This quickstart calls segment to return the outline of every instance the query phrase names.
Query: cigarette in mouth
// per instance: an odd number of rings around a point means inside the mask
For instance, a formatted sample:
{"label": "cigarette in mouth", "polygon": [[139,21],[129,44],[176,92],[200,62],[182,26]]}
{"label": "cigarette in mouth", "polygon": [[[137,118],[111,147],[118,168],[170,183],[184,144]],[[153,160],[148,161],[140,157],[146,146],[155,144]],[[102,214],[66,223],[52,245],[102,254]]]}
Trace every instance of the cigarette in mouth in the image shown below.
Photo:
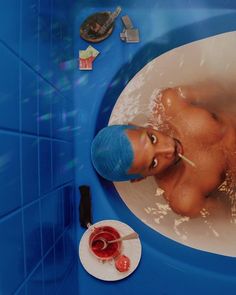
{"label": "cigarette in mouth", "polygon": [[193,167],[196,167],[195,163],[190,160],[183,155],[179,153],[178,152],[178,156],[181,158]]}

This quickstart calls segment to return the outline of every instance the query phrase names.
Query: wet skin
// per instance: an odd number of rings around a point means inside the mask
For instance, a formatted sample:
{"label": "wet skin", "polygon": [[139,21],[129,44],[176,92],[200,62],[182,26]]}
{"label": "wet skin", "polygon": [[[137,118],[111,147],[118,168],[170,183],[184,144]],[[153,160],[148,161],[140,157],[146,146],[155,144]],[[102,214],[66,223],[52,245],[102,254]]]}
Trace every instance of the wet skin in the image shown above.
{"label": "wet skin", "polygon": [[[193,96],[186,90],[184,100],[183,95],[184,89],[173,88],[163,90],[161,97],[161,102],[164,107],[164,111],[161,115],[163,120],[168,124],[168,128],[162,132],[149,128],[136,127],[138,129],[128,129],[127,133],[134,151],[134,160],[129,172],[141,174],[144,177],[154,175],[158,184],[165,192],[165,197],[174,211],[179,214],[192,217],[198,216],[203,208],[207,208],[209,201],[208,196],[224,181],[227,170],[235,166],[236,136],[233,122],[223,114],[216,115],[201,107],[194,105]],[[178,154],[182,154],[195,163],[197,167],[193,167],[181,159]],[[190,100],[185,98],[189,94]]]}
{"label": "wet skin", "polygon": [[181,144],[178,140],[174,138],[157,131],[151,128],[139,128],[127,132],[129,138],[131,142],[135,157],[133,162],[132,167],[129,172],[134,174],[138,173],[144,176],[148,176],[160,174],[177,164],[180,159],[178,153],[183,153],[183,149]]}

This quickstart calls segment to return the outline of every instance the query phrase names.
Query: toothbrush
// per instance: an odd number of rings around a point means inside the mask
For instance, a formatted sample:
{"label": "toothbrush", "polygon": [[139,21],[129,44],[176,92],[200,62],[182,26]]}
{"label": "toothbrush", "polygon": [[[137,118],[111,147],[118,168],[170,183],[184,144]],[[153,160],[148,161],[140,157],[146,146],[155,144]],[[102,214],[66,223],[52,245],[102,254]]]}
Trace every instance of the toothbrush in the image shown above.
{"label": "toothbrush", "polygon": [[178,152],[178,156],[181,158],[193,167],[196,167],[196,164],[192,161],[188,159],[188,158],[183,155],[179,153]]}
{"label": "toothbrush", "polygon": [[102,26],[98,32],[98,33],[102,35],[107,31],[118,16],[119,15],[121,11],[121,7],[119,5],[114,12],[110,14],[110,15],[108,19]]}

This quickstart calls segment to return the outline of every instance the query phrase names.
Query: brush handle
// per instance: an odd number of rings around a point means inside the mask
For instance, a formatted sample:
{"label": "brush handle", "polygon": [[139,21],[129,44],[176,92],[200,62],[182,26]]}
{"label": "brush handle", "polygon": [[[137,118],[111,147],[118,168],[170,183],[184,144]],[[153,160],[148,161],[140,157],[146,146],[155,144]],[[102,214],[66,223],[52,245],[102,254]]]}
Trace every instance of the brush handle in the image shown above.
{"label": "brush handle", "polygon": [[81,195],[80,199],[79,210],[79,217],[80,223],[82,227],[87,228],[92,224],[92,209],[91,200],[90,187],[85,185],[79,187],[80,195]]}
{"label": "brush handle", "polygon": [[102,26],[99,31],[100,34],[104,34],[111,26],[114,22],[116,18],[117,18],[121,11],[121,7],[118,6],[114,12],[110,14],[108,19]]}

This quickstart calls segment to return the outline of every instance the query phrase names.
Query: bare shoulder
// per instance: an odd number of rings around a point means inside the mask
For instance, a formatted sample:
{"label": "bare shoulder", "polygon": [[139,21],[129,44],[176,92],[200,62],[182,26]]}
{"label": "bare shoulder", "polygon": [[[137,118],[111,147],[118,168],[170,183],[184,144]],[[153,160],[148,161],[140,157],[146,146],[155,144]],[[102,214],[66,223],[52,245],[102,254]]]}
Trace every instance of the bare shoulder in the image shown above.
{"label": "bare shoulder", "polygon": [[162,103],[164,107],[166,112],[172,115],[179,111],[179,110],[183,111],[183,110],[191,105],[186,99],[182,92],[181,93],[181,89],[177,87],[173,88],[166,88],[161,91],[160,96],[161,103]]}
{"label": "bare shoulder", "polygon": [[161,101],[165,109],[165,113],[171,117],[172,119],[176,118],[181,119],[181,124],[184,124],[186,130],[186,124],[191,125],[191,130],[194,130],[195,135],[202,135],[204,129],[205,133],[212,132],[218,129],[222,124],[217,115],[200,106],[198,106],[191,101],[187,96],[188,95],[191,97],[190,89],[187,93],[183,93],[182,88],[178,87],[174,88],[168,88],[164,89],[161,93]]}
{"label": "bare shoulder", "polygon": [[205,196],[200,192],[196,186],[186,183],[182,185],[179,185],[173,190],[168,198],[170,206],[175,213],[176,211],[176,213],[184,216],[195,217],[200,215],[200,211],[202,210],[205,204],[205,200],[206,200]]}

